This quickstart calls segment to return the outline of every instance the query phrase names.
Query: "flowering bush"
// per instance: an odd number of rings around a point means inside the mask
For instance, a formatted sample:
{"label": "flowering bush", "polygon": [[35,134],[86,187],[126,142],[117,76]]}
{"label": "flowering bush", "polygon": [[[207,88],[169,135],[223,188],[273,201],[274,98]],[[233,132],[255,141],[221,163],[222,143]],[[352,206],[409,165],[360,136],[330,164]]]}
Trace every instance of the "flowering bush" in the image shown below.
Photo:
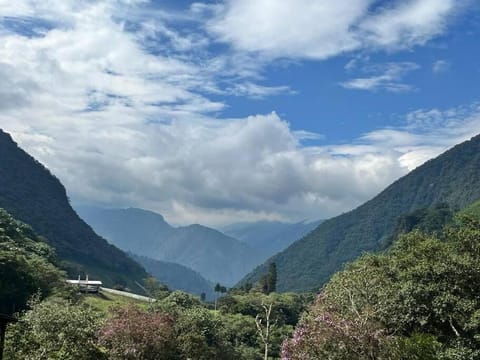
{"label": "flowering bush", "polygon": [[101,329],[99,333],[99,342],[107,349],[111,359],[134,360],[134,359],[153,360],[171,359],[177,356],[175,332],[174,331],[174,319],[170,315],[163,313],[149,313],[140,309],[132,304],[127,307],[116,309]]}

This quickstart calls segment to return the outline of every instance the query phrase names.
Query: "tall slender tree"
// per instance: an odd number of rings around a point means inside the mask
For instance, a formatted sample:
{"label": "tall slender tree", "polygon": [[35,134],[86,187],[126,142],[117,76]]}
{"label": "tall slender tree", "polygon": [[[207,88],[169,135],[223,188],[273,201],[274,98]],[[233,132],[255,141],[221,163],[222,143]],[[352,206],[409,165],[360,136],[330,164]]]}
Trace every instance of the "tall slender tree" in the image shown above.
{"label": "tall slender tree", "polygon": [[276,291],[277,275],[277,271],[276,264],[277,263],[273,262],[269,265],[268,282],[268,293],[274,292]]}

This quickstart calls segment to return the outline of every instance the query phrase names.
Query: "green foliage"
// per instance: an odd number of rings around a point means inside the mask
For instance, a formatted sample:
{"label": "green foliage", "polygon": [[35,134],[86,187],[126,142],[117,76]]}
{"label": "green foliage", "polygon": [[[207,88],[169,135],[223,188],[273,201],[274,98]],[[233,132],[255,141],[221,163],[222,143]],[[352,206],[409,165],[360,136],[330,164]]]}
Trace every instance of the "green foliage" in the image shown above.
{"label": "green foliage", "polygon": [[416,230],[401,237],[385,255],[366,255],[348,266],[344,271],[335,274],[319,296],[315,304],[303,318],[292,339],[284,343],[283,351],[287,359],[307,359],[324,356],[330,359],[355,358],[360,359],[471,359],[480,358],[480,315],[480,221],[463,216],[457,218],[457,225],[451,225],[437,235],[427,235]]}
{"label": "green foliage", "polygon": [[480,200],[471,204],[465,208],[460,212],[460,217],[464,217],[465,216],[468,218],[480,221]]}
{"label": "green foliage", "polygon": [[50,295],[55,289],[59,290],[64,284],[64,273],[55,266],[55,255],[53,249],[43,242],[41,238],[37,237],[30,227],[14,219],[4,210],[0,208],[0,312],[10,313],[24,309],[27,301],[32,295],[38,291],[44,296]]}
{"label": "green foliage", "polygon": [[96,344],[97,332],[100,320],[98,316],[89,309],[85,307],[73,305],[64,300],[52,299],[44,302],[33,302],[30,309],[22,315],[18,323],[10,326],[7,333],[6,346],[6,358],[13,360],[33,359],[38,360],[80,360],[103,359],[107,357]]}
{"label": "green foliage", "polygon": [[277,273],[276,266],[275,262],[272,262],[269,266],[268,274],[264,275],[258,282],[256,286],[257,289],[267,295],[271,293],[276,291]]}
{"label": "green foliage", "polygon": [[145,279],[144,280],[144,286],[147,292],[147,295],[153,298],[163,298],[169,295],[169,290],[167,286],[163,284],[159,283],[157,279],[153,277],[149,277]]}
{"label": "green foliage", "polygon": [[178,290],[172,292],[167,296],[154,303],[155,308],[165,311],[173,313],[177,313],[186,309],[202,306],[201,301],[196,297],[190,294]]}
{"label": "green foliage", "polygon": [[276,320],[279,325],[295,325],[298,321],[301,315],[306,309],[309,304],[313,301],[313,296],[310,294],[284,293],[286,294],[272,293],[268,295],[256,292],[252,292],[244,295],[227,295],[219,299],[218,306],[219,310],[224,314],[239,314],[249,316],[253,318],[263,311],[262,304],[273,304],[272,314],[272,318]]}
{"label": "green foliage", "polygon": [[236,352],[239,353],[239,359],[262,359],[262,350],[256,329],[254,317],[240,314],[227,314],[223,313],[223,314],[218,315],[222,323],[222,327],[220,330],[221,337],[233,346]]}
{"label": "green foliage", "polygon": [[189,358],[201,360],[222,359],[226,360],[236,358],[232,344],[228,342],[221,336],[224,331],[224,327],[220,318],[216,316],[211,312],[204,308],[200,307],[194,307],[186,309],[180,313],[175,326],[179,346],[184,358]]}
{"label": "green foliage", "polygon": [[[255,283],[268,271],[268,263],[274,261],[277,266],[278,278],[277,291],[293,291],[318,290],[328,279],[346,263],[353,260],[365,252],[383,250],[390,242],[391,236],[395,231],[398,218],[403,215],[408,214],[420,209],[433,207],[437,204],[446,203],[453,209],[462,208],[480,198],[480,135],[471,140],[458,145],[436,158],[425,163],[391,185],[371,200],[351,211],[321,223],[315,230],[280,253],[271,258],[268,262],[259,267],[241,281]],[[436,226],[434,219],[426,219],[432,226]]]}
{"label": "green foliage", "polygon": [[446,224],[452,223],[454,212],[447,203],[442,203],[436,205],[431,208],[425,208],[419,209],[407,214],[405,214],[399,217],[396,223],[396,227],[393,234],[385,244],[385,246],[390,246],[400,235],[408,233],[414,230],[418,230],[422,232],[432,234],[441,232]]}
{"label": "green foliage", "polygon": [[117,309],[121,308],[126,307],[133,304],[143,309],[147,309],[149,307],[149,303],[143,300],[139,300],[132,298],[114,294],[105,292],[101,292],[97,294],[84,294],[80,296],[79,303],[84,304],[89,307],[93,310],[98,312],[106,317],[112,309]]}

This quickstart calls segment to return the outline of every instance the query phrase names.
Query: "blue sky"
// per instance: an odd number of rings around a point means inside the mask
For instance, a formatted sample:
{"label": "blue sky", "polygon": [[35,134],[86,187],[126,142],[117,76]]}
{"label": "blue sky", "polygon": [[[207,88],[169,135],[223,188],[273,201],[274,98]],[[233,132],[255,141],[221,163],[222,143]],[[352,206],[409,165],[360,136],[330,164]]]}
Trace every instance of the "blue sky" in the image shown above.
{"label": "blue sky", "polygon": [[74,203],[114,207],[136,206],[160,212],[171,222],[179,224],[198,222],[213,225],[260,219],[293,220],[326,218],[350,209],[375,195],[391,182],[446,149],[480,132],[480,98],[478,94],[480,75],[480,4],[473,0],[354,0],[333,2],[324,0],[232,0],[203,2],[127,0],[96,0],[0,1],[0,127],[11,133],[21,146],[49,167],[61,179]]}

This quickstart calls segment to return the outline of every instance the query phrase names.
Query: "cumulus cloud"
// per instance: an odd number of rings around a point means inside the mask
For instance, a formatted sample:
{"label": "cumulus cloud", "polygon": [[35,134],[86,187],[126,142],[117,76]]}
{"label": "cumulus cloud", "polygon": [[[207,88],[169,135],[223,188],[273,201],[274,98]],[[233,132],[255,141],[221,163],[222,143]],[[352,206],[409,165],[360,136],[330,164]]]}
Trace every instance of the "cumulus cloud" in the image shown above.
{"label": "cumulus cloud", "polygon": [[236,50],[263,53],[266,57],[279,58],[285,57],[323,59],[355,50],[407,48],[425,43],[444,31],[450,18],[462,5],[465,1],[443,0],[399,0],[388,2],[373,0],[332,1],[324,0],[315,1],[305,0],[228,0],[222,5],[213,6],[216,16],[209,24],[208,29],[220,41],[230,43]]}
{"label": "cumulus cloud", "polygon": [[[125,13],[144,18],[138,6],[143,1],[106,1],[102,2],[65,0],[4,2],[0,1],[1,14],[10,18],[0,31],[0,126],[11,133],[21,146],[50,168],[64,183],[70,196],[75,202],[114,206],[136,206],[158,211],[175,223],[203,222],[212,225],[240,220],[325,218],[350,209],[371,197],[392,181],[432,156],[479,131],[480,108],[474,106],[449,110],[427,109],[408,114],[405,127],[371,132],[347,144],[329,144],[321,135],[291,128],[289,123],[275,112],[236,119],[221,118],[218,114],[226,105],[208,95],[237,91],[240,96],[267,96],[291,91],[288,87],[260,85],[256,59],[256,55],[248,53],[211,56],[206,49],[209,39],[184,33],[168,24],[168,14],[161,14],[154,22],[126,22]],[[349,24],[366,11],[364,1],[350,2],[345,18],[335,16],[344,9],[332,3],[333,8],[326,12],[319,4],[313,10],[325,20],[323,24],[317,19],[310,37],[327,41],[325,53],[318,47],[307,56],[320,57],[338,53],[338,48],[327,38],[336,34],[334,22],[338,21],[344,30],[339,41],[344,50],[359,47]],[[292,2],[261,2],[265,7],[283,3],[277,14],[295,18],[296,11],[289,12]],[[302,54],[309,43],[299,41],[296,52]],[[280,35],[288,49],[291,39],[286,35]],[[276,42],[268,52],[277,55]],[[203,13],[202,5],[196,5],[194,12]],[[379,15],[394,9],[376,9]],[[270,34],[269,22],[262,31]],[[315,26],[328,26],[325,31]],[[32,22],[37,30],[31,33]]]}

